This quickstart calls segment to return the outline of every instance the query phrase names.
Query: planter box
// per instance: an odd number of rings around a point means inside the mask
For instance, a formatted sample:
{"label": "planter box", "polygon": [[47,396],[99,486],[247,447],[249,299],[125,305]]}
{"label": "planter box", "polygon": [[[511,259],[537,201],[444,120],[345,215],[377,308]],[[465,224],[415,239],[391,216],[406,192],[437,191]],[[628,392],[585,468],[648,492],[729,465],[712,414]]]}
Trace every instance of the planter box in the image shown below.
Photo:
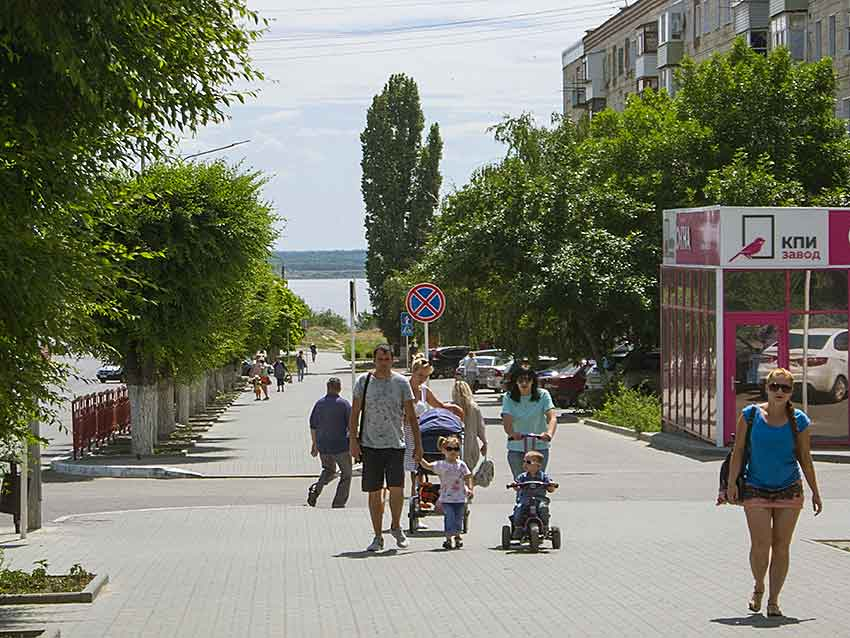
{"label": "planter box", "polygon": [[63,603],[91,603],[108,581],[108,575],[102,574],[96,576],[81,592],[63,592],[20,594],[0,594],[0,605],[58,604]]}

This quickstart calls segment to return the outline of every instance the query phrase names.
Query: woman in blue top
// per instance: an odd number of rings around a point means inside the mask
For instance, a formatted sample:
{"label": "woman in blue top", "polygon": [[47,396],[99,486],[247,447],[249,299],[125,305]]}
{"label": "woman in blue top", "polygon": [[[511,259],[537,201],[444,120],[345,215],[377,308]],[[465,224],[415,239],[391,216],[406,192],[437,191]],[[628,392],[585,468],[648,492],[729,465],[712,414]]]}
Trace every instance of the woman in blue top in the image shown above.
{"label": "woman in blue top", "polygon": [[[755,584],[748,608],[754,612],[760,611],[768,568],[770,577],[770,588],[767,606],[767,616],[783,616],[779,604],[779,595],[788,571],[790,542],[803,504],[803,490],[800,473],[800,466],[812,493],[812,500],[815,516],[823,510],[810,450],[810,419],[804,412],[794,409],[790,401],[794,383],[792,374],[787,369],[777,368],[770,372],[766,381],[768,400],[766,404],[746,406],[739,417],[729,476],[737,477],[743,466],[745,476],[743,493],[739,495],[736,483],[731,481],[726,493],[729,502],[744,504],[751,541],[750,562]],[[744,459],[748,422],[752,423],[749,459]]]}
{"label": "woman in blue top", "polygon": [[[547,390],[538,389],[536,373],[530,369],[517,367],[511,374],[511,381],[508,392],[503,395],[502,406],[502,419],[504,431],[508,435],[507,450],[507,458],[514,480],[524,471],[523,460],[526,451],[534,449],[539,450],[543,455],[542,471],[546,471],[549,455],[549,445],[555,434],[557,426],[556,414],[553,401]],[[542,440],[524,438],[522,434],[539,434]]]}

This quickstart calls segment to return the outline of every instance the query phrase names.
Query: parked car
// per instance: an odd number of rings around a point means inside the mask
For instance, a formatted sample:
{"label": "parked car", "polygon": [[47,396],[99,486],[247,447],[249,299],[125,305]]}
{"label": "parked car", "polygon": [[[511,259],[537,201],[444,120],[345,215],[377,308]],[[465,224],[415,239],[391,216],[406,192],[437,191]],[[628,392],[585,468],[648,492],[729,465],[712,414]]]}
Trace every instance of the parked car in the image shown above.
{"label": "parked car", "polygon": [[506,388],[504,381],[514,363],[514,358],[506,358],[498,365],[494,365],[492,375],[488,376],[486,380],[486,387],[498,393],[500,392],[504,392]]}
{"label": "parked car", "polygon": [[470,348],[466,346],[446,346],[430,350],[430,362],[434,369],[432,376],[433,378],[452,377],[461,360],[468,354]]}
{"label": "parked car", "polygon": [[[808,363],[807,380],[810,393],[815,394],[828,401],[839,402],[847,398],[848,388],[848,330],[840,328],[810,328],[808,338]],[[789,368],[795,378],[795,390],[799,390],[802,383],[803,365],[803,329],[791,329],[789,333]],[[776,342],[763,350],[758,367],[758,376],[760,385],[763,389],[768,373],[778,365],[778,346]]]}
{"label": "parked car", "polygon": [[101,383],[105,383],[108,381],[113,381],[124,382],[124,370],[122,366],[114,364],[108,364],[100,367],[96,372],[96,376]]}
{"label": "parked car", "polygon": [[[495,378],[497,369],[500,369],[503,364],[510,360],[506,357],[490,356],[475,356],[478,372],[477,379],[473,380],[471,386],[473,393],[481,389],[492,389],[498,392],[499,390],[495,387],[497,384],[491,381]],[[463,358],[455,372],[455,379],[468,380],[466,366],[467,359]]]}
{"label": "parked car", "polygon": [[576,364],[571,361],[566,360],[557,362],[551,367],[538,373],[538,383],[540,387],[549,391],[555,404],[560,407],[564,408],[572,406],[580,393],[584,390],[587,371],[593,366],[593,362],[586,361]]}
{"label": "parked car", "polygon": [[584,390],[590,392],[604,390],[611,378],[617,378],[627,389],[640,389],[649,393],[658,394],[660,387],[660,360],[661,354],[659,349],[635,349],[624,352],[616,352],[606,356],[601,364],[595,363],[586,371]]}

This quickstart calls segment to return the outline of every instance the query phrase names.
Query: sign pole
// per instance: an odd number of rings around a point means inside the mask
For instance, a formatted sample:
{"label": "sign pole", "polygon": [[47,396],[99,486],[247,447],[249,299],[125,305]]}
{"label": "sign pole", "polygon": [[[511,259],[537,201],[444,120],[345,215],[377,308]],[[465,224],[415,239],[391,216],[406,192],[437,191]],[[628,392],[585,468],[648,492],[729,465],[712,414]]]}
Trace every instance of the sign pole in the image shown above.
{"label": "sign pole", "polygon": [[410,370],[410,366],[409,343],[409,337],[405,336],[405,365],[406,369]]}
{"label": "sign pole", "polygon": [[350,279],[349,286],[350,302],[351,358],[351,383],[352,401],[353,399],[353,394],[356,381],[356,338],[355,327],[356,305],[356,294],[355,281]]}
{"label": "sign pole", "polygon": [[28,479],[28,454],[29,450],[26,441],[22,441],[23,452],[21,457],[20,468],[19,510],[20,540],[26,540],[29,524],[28,516],[29,512]]}
{"label": "sign pole", "polygon": [[424,349],[426,360],[430,362],[429,337],[429,323],[424,321]]}

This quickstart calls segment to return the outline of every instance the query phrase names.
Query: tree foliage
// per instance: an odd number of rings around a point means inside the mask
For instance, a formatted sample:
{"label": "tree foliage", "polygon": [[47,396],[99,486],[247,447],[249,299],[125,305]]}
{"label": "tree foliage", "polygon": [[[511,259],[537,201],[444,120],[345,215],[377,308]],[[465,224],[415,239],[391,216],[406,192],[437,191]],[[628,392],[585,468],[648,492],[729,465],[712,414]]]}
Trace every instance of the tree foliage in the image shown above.
{"label": "tree foliage", "polygon": [[630,98],[623,112],[608,110],[578,125],[556,119],[551,127],[537,126],[529,116],[510,118],[494,127],[495,139],[505,145],[504,159],[475,171],[469,183],[448,196],[431,235],[425,260],[389,280],[395,292],[416,279],[432,278],[446,289],[451,312],[434,326],[444,341],[497,344],[514,352],[534,356],[541,350],[566,357],[600,357],[620,339],[656,346],[662,209],[717,204],[758,206],[785,205],[846,205],[850,200],[850,139],[835,114],[834,79],[829,62],[794,64],[784,49],[763,57],[738,40],[732,51],[699,64],[686,61],[680,74],[681,88],[675,98],[651,91]]}
{"label": "tree foliage", "polygon": [[196,3],[183,0],[75,0],[71,2],[8,0],[0,8],[0,214],[0,438],[21,438],[31,418],[50,419],[50,404],[58,399],[51,389],[60,386],[68,370],[46,356],[95,351],[98,341],[94,313],[109,313],[122,284],[120,265],[132,257],[97,234],[114,214],[102,188],[102,175],[120,165],[132,165],[142,153],[151,161],[168,151],[168,142],[178,132],[223,119],[227,102],[245,97],[230,88],[236,81],[252,81],[262,76],[249,64],[248,47],[260,34],[259,17],[241,0]]}
{"label": "tree foliage", "polygon": [[[272,278],[267,262],[270,245],[276,235],[273,226],[275,218],[269,206],[260,199],[260,191],[265,181],[257,172],[243,172],[219,162],[210,164],[155,165],[140,175],[120,180],[116,186],[117,218],[113,230],[115,242],[144,250],[151,258],[134,260],[128,266],[133,278],[142,284],[136,294],[128,295],[116,312],[102,315],[104,340],[121,355],[130,384],[150,384],[159,373],[178,374],[188,378],[244,353],[244,339],[252,335],[241,327],[256,319],[258,309],[269,306],[265,301]],[[273,314],[261,318],[262,325],[272,327],[278,317]]]}
{"label": "tree foliage", "polygon": [[415,81],[402,73],[391,76],[380,94],[375,96],[367,113],[366,127],[361,135],[362,155],[362,171],[361,188],[366,209],[365,222],[368,247],[366,269],[372,304],[379,326],[388,338],[398,341],[401,300],[385,296],[384,284],[394,271],[406,269],[421,256],[438,201],[441,182],[439,167],[442,151],[442,142],[437,124],[431,125],[424,146],[422,142],[424,118]]}

